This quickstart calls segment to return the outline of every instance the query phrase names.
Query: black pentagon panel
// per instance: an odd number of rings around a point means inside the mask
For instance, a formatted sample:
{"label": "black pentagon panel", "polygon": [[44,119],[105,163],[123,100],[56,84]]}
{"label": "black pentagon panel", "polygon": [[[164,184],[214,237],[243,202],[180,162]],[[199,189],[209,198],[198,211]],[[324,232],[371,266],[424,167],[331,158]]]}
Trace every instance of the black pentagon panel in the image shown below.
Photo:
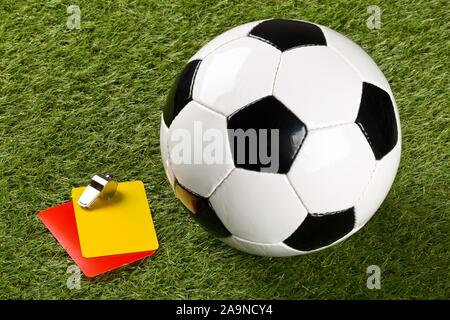
{"label": "black pentagon panel", "polygon": [[372,149],[377,160],[381,159],[395,147],[398,139],[398,133],[394,107],[390,97],[388,93],[380,88],[372,84],[364,82],[363,87],[359,111],[355,122],[360,128],[363,133],[366,137]]}
{"label": "black pentagon panel", "polygon": [[317,249],[329,245],[345,236],[347,234],[354,228],[355,219],[354,208],[349,208],[349,209],[335,213],[319,214],[309,214],[298,228],[284,243],[293,248],[302,251],[308,251]]}
{"label": "black pentagon panel", "polygon": [[306,22],[293,20],[275,19],[273,20],[268,20],[261,23],[256,26],[250,31],[249,36],[259,39],[272,45],[282,51],[288,50],[297,47],[304,46],[321,45],[325,46],[327,43],[321,28],[314,24]]}
{"label": "black pentagon panel", "polygon": [[226,228],[218,217],[209,203],[208,199],[201,197],[191,192],[177,182],[175,182],[175,193],[177,197],[189,211],[191,216],[207,231],[211,234],[219,238],[229,237],[231,234]]}
{"label": "black pentagon panel", "polygon": [[295,115],[273,96],[269,96],[248,105],[229,116],[227,124],[230,144],[235,166],[239,168],[255,171],[260,171],[272,173],[287,173],[289,170],[307,134],[306,126]]}
{"label": "black pentagon panel", "polygon": [[201,62],[201,60],[193,60],[187,64],[183,70],[179,75],[175,81],[168,96],[165,107],[163,111],[163,116],[165,124],[169,127],[173,120],[186,105],[188,103],[192,100],[193,88],[193,84],[195,79],[196,73]]}

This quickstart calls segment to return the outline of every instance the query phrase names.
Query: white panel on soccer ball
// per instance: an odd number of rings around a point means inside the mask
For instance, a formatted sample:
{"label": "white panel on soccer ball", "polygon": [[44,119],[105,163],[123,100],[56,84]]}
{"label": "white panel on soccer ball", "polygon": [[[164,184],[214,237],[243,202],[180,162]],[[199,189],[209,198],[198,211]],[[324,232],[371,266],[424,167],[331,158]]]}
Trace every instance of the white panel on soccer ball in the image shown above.
{"label": "white panel on soccer ball", "polygon": [[333,212],[353,207],[357,198],[362,194],[375,168],[375,157],[366,139],[356,124],[348,124],[339,126],[309,131],[304,143],[288,174],[288,178],[310,213],[322,213]]}
{"label": "white panel on soccer ball", "polygon": [[247,36],[251,30],[263,20],[259,20],[261,21],[256,21],[241,25],[227,31],[219,35],[209,42],[198,51],[195,55],[191,57],[190,61],[198,59],[202,60],[208,55],[220,47],[227,43],[240,38]]}
{"label": "white panel on soccer ball", "polygon": [[220,113],[228,116],[240,108],[248,104],[271,94],[281,52],[276,49],[272,46],[261,41],[249,37],[245,37],[233,41],[224,45],[205,58],[200,65],[194,84],[193,95],[194,100],[198,101],[208,107]]}
{"label": "white panel on soccer ball", "polygon": [[327,46],[338,52],[340,54],[348,61],[348,63],[354,66],[363,81],[371,83],[390,93],[392,92],[389,85],[384,75],[372,58],[358,45],[343,35],[333,30],[323,26],[320,26],[325,35],[327,42]]}
{"label": "white panel on soccer ball", "polygon": [[355,227],[361,227],[367,223],[380,206],[386,197],[392,185],[396,175],[400,160],[401,150],[401,144],[397,142],[397,145],[382,159],[377,162],[375,171],[369,183],[364,192],[363,196],[356,202],[355,209],[355,216],[356,218]]}
{"label": "white panel on soccer ball", "polygon": [[163,116],[161,116],[160,137],[160,148],[162,160],[164,168],[167,177],[173,189],[174,186],[175,178],[169,163],[169,154],[167,136],[168,138],[168,130],[169,130],[166,126],[164,122]]}
{"label": "white panel on soccer ball", "polygon": [[295,256],[299,255],[304,254],[303,252],[293,249],[281,242],[272,244],[257,243],[241,239],[235,236],[219,239],[228,245],[238,250],[248,253],[263,256],[282,257]]}
{"label": "white panel on soccer ball", "polygon": [[324,46],[311,46],[293,49],[283,53],[281,57],[281,61],[274,88],[274,96],[282,102],[304,122],[308,129],[318,128],[353,122],[356,118],[358,112],[362,90],[362,83],[357,73],[344,59],[331,49]]}
{"label": "white panel on soccer ball", "polygon": [[169,147],[171,167],[177,180],[185,187],[197,194],[204,197],[208,197],[234,167],[229,144],[225,117],[205,107],[192,100],[178,115],[171,124],[169,131]]}
{"label": "white panel on soccer ball", "polygon": [[302,205],[297,195],[290,185],[285,175],[258,172],[237,168],[227,177],[211,196],[210,201],[217,215],[230,232],[239,238],[254,242],[269,243],[281,242],[294,232],[307,215],[306,209]]}

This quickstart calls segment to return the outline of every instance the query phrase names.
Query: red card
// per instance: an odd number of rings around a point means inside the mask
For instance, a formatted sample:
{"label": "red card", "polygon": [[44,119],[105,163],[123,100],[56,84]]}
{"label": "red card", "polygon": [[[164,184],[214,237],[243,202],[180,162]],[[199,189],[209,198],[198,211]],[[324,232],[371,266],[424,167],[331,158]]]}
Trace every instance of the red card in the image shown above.
{"label": "red card", "polygon": [[93,277],[146,257],[151,255],[156,251],[149,251],[91,258],[84,258],[81,253],[80,243],[78,235],[76,222],[74,213],[74,209],[72,201],[66,203],[43,211],[39,213],[39,217],[49,230],[87,277]]}

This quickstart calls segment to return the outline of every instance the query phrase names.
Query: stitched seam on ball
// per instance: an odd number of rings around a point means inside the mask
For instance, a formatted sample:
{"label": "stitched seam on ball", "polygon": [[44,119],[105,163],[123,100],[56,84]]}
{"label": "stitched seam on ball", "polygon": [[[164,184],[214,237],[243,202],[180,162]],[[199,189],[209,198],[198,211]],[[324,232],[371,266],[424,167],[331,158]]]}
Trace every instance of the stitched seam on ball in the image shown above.
{"label": "stitched seam on ball", "polygon": [[[197,59],[202,61],[210,55],[212,54],[219,49],[228,44],[236,40],[238,40],[247,37],[247,35],[243,35],[245,36],[240,36],[236,38],[232,39],[221,44],[210,52],[209,53],[202,57],[197,58]],[[199,51],[202,49],[201,47]],[[207,45],[207,44],[208,43],[204,44]],[[219,34],[218,36],[220,36]],[[196,60],[195,58],[194,60]]]}
{"label": "stitched seam on ball", "polygon": [[266,98],[273,96],[271,95],[267,95],[265,96],[260,98],[252,102],[247,104],[242,107],[241,107],[233,112],[231,114],[227,116],[227,120],[229,119],[242,110],[255,104]]}
{"label": "stitched seam on ball", "polygon": [[[328,45],[329,48],[337,54],[349,65],[350,65],[353,70],[357,73],[359,77],[362,82],[366,82],[377,86],[387,92],[392,92],[391,87],[387,88],[383,85],[381,85],[378,81],[374,81],[374,79],[365,79],[357,67],[344,55],[336,48],[330,45]],[[381,70],[380,68],[381,73],[383,73]],[[360,49],[364,51],[362,48]],[[373,62],[376,64],[374,60]],[[386,78],[386,82],[388,82],[387,80]],[[379,69],[378,65],[377,66]]]}
{"label": "stitched seam on ball", "polygon": [[242,237],[237,236],[233,234],[231,236],[238,240],[249,243],[249,244],[260,245],[282,245],[288,247],[289,250],[300,252],[305,252],[303,251],[297,250],[287,246],[282,241],[280,242],[257,242],[246,239]]}
{"label": "stitched seam on ball", "polygon": [[214,189],[210,194],[208,197],[208,199],[210,199],[221,185],[229,178],[231,174],[236,168],[234,166],[225,176],[221,181]]}
{"label": "stitched seam on ball", "polygon": [[364,80],[361,73],[360,72],[353,63],[346,58],[341,52],[332,46],[331,45],[327,45],[327,47],[328,47],[333,51],[342,59],[355,71],[362,82],[364,81]]}
{"label": "stitched seam on ball", "polygon": [[274,90],[275,86],[279,71],[281,63],[282,58],[282,54],[280,52],[280,54],[276,70],[272,86],[272,88],[271,93],[273,97],[274,94]]}
{"label": "stitched seam on ball", "polygon": [[[174,190],[177,179],[174,172],[173,171],[170,164],[171,164],[171,153],[169,147],[169,127],[167,127],[163,121],[164,121],[163,117],[162,115],[161,120],[163,123],[163,124],[167,129],[167,133],[166,138],[164,143],[166,151],[167,151],[167,161],[168,171],[169,169],[173,177],[173,184],[169,179],[169,183]],[[164,168],[164,164],[163,162],[163,166]]]}
{"label": "stitched seam on ball", "polygon": [[355,204],[355,205],[366,195],[368,188],[370,184],[373,179],[375,172],[377,168],[377,162],[375,162],[375,164],[369,179],[366,185],[363,190],[362,194],[356,199]]}
{"label": "stitched seam on ball", "polygon": [[327,45],[319,44],[303,44],[305,45],[300,45],[292,47],[283,51],[283,53],[288,52],[294,49],[308,47],[327,47]]}
{"label": "stitched seam on ball", "polygon": [[191,101],[194,101],[196,103],[202,108],[206,109],[206,110],[214,113],[225,118],[225,122],[227,120],[227,116],[224,114],[218,111],[211,108],[205,104],[194,99]]}
{"label": "stitched seam on ball", "polygon": [[[372,182],[375,172],[376,171],[378,162],[375,162],[375,164],[370,177],[361,195],[355,200],[355,205],[354,203],[355,209],[355,227],[356,225],[358,220],[358,216],[356,210],[356,206],[359,202],[359,201],[363,199],[363,198],[366,194],[370,184]],[[361,225],[360,229],[362,227]]]}
{"label": "stitched seam on ball", "polygon": [[365,136],[372,150],[375,150],[375,147],[370,139],[369,135],[368,134],[361,123],[360,122],[356,122],[356,123],[361,130]]}
{"label": "stitched seam on ball", "polygon": [[190,86],[190,90],[189,95],[192,101],[193,99],[193,89],[196,77],[202,60],[200,60],[200,61],[197,65],[195,70],[194,73]]}
{"label": "stitched seam on ball", "polygon": [[[197,103],[199,107],[203,108],[208,111],[213,113],[217,114],[217,115],[225,118],[225,125],[226,127],[227,118],[225,115],[210,108],[202,103],[199,102],[195,100],[192,100]],[[234,166],[226,176],[225,174],[225,178],[223,178],[219,184],[214,188],[208,196],[208,198],[212,196],[212,195],[215,191],[231,173],[235,168]],[[228,143],[228,140],[227,141]]]}
{"label": "stitched seam on ball", "polygon": [[[292,164],[295,160],[297,156],[300,151],[303,144],[305,140],[308,135],[308,131],[306,126],[304,123],[305,129],[305,133],[300,142],[299,147],[296,151],[294,155],[292,156],[291,161],[291,166],[292,168]],[[289,184],[290,182],[288,178]],[[289,169],[290,171],[290,168]]]}
{"label": "stitched seam on ball", "polygon": [[275,48],[281,52],[283,52],[278,46],[268,40],[252,34],[250,34],[249,37],[252,38],[259,40],[265,43],[270,45]]}
{"label": "stitched seam on ball", "polygon": [[298,48],[306,47],[310,47],[321,46],[325,47],[328,45],[316,44],[308,44],[300,45],[288,48],[288,49],[283,50],[278,46],[272,42],[268,40],[252,34],[249,34],[249,37],[255,38],[272,46],[283,53]]}
{"label": "stitched seam on ball", "polygon": [[351,207],[349,208],[337,211],[333,211],[321,213],[310,213],[308,214],[314,217],[326,216],[331,215],[338,214],[346,211],[350,209],[351,209]]}
{"label": "stitched seam on ball", "polygon": [[285,176],[287,180],[289,185],[293,191],[295,195],[296,195],[300,202],[307,212],[309,215],[309,210],[298,193],[294,187],[288,175],[285,175]]}
{"label": "stitched seam on ball", "polygon": [[344,122],[346,123],[341,123],[337,124],[327,125],[319,127],[317,127],[309,129],[307,130],[311,131],[323,129],[325,129],[339,127],[343,126],[350,125],[354,124],[354,122]]}

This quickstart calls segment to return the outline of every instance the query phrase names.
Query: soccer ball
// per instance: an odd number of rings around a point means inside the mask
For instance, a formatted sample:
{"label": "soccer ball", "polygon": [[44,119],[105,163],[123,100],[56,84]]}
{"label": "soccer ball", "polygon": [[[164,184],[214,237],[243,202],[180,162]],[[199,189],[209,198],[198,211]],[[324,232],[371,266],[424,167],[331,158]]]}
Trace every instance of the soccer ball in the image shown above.
{"label": "soccer ball", "polygon": [[383,202],[394,180],[400,160],[401,140],[399,116],[391,89],[383,74],[374,62],[360,47],[344,36],[324,26],[302,21],[276,19],[253,22],[239,26],[220,35],[200,49],[189,61],[174,83],[161,119],[160,146],[166,175],[175,193],[196,221],[212,234],[231,246],[248,253],[269,256],[294,256],[327,248],[349,237],[365,225]]}

